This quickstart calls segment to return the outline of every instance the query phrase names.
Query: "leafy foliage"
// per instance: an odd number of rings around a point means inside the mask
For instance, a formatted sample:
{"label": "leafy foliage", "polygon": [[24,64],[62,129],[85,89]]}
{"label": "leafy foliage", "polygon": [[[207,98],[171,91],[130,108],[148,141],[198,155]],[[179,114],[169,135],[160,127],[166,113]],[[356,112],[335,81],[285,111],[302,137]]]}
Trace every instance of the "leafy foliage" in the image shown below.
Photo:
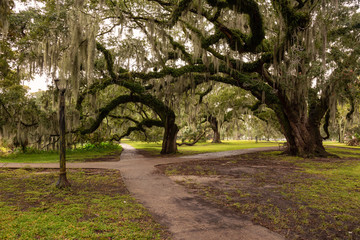
{"label": "leafy foliage", "polygon": [[[289,153],[297,155],[327,155],[323,146],[320,125],[325,115],[335,116],[337,101],[349,101],[352,111],[357,90],[352,87],[357,80],[358,70],[359,15],[356,11],[357,3],[350,1],[343,1],[337,4],[327,1],[279,1],[265,2],[252,0],[242,1],[182,1],[178,3],[171,1],[140,1],[125,2],[115,1],[79,1],[45,2],[40,12],[30,8],[12,16],[13,22],[22,24],[13,24],[12,42],[21,52],[18,61],[30,75],[43,69],[54,78],[58,75],[61,85],[68,87],[67,101],[69,106],[76,104],[76,109],[69,108],[74,119],[80,119],[81,123],[73,121],[71,132],[76,135],[92,134],[118,140],[135,132],[146,133],[150,127],[163,127],[163,153],[177,152],[175,142],[179,124],[187,125],[175,117],[191,116],[191,122],[202,122],[194,119],[196,114],[175,114],[175,109],[181,109],[196,101],[196,95],[201,88],[203,93],[217,82],[225,83],[219,88],[225,96],[213,101],[208,101],[207,110],[222,123],[230,115],[241,115],[241,111],[232,111],[243,96],[239,108],[246,109],[253,98],[241,92],[246,89],[259,103],[251,103],[254,114],[261,118],[276,117],[279,124],[274,128],[280,130],[288,141]],[[227,97],[231,97],[234,88],[241,88],[232,102],[227,101]],[[326,133],[329,125],[327,116],[324,124]],[[265,104],[269,113],[261,113]],[[274,125],[266,120],[267,125]]]}

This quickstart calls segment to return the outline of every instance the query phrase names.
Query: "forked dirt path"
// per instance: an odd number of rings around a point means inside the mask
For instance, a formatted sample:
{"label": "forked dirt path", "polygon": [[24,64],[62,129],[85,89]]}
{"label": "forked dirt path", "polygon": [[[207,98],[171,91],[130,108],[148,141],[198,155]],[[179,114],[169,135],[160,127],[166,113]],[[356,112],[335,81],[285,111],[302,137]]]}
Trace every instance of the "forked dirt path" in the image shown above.
{"label": "forked dirt path", "polygon": [[[132,195],[150,211],[160,223],[168,227],[173,239],[206,240],[276,240],[285,239],[284,237],[261,226],[255,225],[250,221],[229,212],[226,212],[203,203],[200,199],[188,193],[185,188],[177,184],[167,177],[157,173],[155,166],[159,164],[188,161],[196,159],[206,159],[237,155],[279,148],[268,148],[248,149],[216,153],[203,154],[174,158],[150,158],[139,154],[137,150],[126,144],[122,144],[123,150],[120,161],[116,162],[99,162],[77,163],[68,163],[67,168],[99,168],[116,169],[120,170],[122,176],[126,186]],[[57,168],[59,164],[32,164],[10,163],[1,163],[0,167],[26,167]]]}

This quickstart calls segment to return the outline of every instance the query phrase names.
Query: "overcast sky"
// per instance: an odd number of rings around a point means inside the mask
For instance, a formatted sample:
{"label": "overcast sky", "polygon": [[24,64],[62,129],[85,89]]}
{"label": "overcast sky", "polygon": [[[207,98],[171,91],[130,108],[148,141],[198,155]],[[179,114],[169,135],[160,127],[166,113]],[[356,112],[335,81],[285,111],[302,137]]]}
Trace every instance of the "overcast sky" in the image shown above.
{"label": "overcast sky", "polygon": [[34,78],[34,80],[30,81],[24,81],[24,85],[30,87],[30,91],[31,93],[36,92],[40,90],[47,90],[47,85],[52,83],[49,80],[47,83],[45,76],[35,75]]}

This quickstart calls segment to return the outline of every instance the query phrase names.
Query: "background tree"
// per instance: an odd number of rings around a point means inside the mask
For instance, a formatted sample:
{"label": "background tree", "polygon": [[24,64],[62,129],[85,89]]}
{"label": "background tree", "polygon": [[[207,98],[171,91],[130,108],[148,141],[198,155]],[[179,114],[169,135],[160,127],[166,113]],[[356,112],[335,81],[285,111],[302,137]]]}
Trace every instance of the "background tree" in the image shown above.
{"label": "background tree", "polygon": [[228,86],[219,82],[218,84],[214,85],[213,89],[210,93],[203,97],[203,103],[207,121],[210,123],[210,126],[213,131],[213,143],[220,143],[221,139],[220,130],[223,124],[223,123],[227,122],[228,125],[232,126],[236,125],[236,122],[243,118],[242,115],[245,114],[250,114],[250,109],[251,105],[255,103],[254,99],[248,92],[236,87]]}

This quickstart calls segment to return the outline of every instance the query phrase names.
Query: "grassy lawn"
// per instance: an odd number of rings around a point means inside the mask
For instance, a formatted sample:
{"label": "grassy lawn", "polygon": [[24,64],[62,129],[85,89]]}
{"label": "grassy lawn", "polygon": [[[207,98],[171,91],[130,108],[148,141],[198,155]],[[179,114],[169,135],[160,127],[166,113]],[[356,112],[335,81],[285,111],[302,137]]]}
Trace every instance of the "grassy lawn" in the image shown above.
{"label": "grassy lawn", "polygon": [[[228,141],[224,140],[221,144],[216,144],[209,142],[198,143],[193,146],[178,146],[178,150],[180,154],[184,154],[185,155],[203,153],[212,152],[216,152],[234,150],[245,149],[249,148],[270,147],[276,147],[280,146],[283,142],[271,142],[263,141],[256,143],[255,140],[251,141],[252,140],[236,140]],[[161,143],[152,143],[132,141],[123,140],[122,142],[130,145],[138,149],[144,150],[149,152],[152,154],[160,154],[161,148]]]}
{"label": "grassy lawn", "polygon": [[323,143],[326,148],[328,146],[343,147],[356,149],[360,149],[360,146],[348,146],[348,145],[344,143],[340,143],[335,141],[324,141]]}
{"label": "grassy lawn", "polygon": [[281,234],[290,239],[360,239],[360,149],[328,148],[329,152],[336,154],[341,158],[324,158],[306,159],[281,155],[279,151],[244,155],[218,160],[196,161],[191,162],[165,165],[159,166],[160,170],[174,180],[187,187],[189,191],[200,196],[206,201],[224,208],[230,209],[241,216],[246,216],[253,221]]}
{"label": "grassy lawn", "polygon": [[30,170],[20,169],[14,170],[0,169],[0,220],[1,224],[0,231],[0,239],[168,239],[169,235],[160,225],[155,222],[143,206],[139,204],[130,196],[121,179],[119,171],[111,170],[68,170],[68,178],[73,186],[66,190],[59,190],[54,186],[58,176],[57,170],[37,169]]}
{"label": "grassy lawn", "polygon": [[[120,155],[122,148],[120,145],[105,144],[101,144],[96,146],[89,144],[81,148],[70,150],[68,150],[66,154],[67,162],[82,162],[92,160],[92,161],[110,156],[111,155]],[[44,163],[59,162],[59,153],[52,151],[33,151],[35,152],[21,153],[14,153],[7,155],[0,156],[0,162],[10,162],[33,163]]]}

